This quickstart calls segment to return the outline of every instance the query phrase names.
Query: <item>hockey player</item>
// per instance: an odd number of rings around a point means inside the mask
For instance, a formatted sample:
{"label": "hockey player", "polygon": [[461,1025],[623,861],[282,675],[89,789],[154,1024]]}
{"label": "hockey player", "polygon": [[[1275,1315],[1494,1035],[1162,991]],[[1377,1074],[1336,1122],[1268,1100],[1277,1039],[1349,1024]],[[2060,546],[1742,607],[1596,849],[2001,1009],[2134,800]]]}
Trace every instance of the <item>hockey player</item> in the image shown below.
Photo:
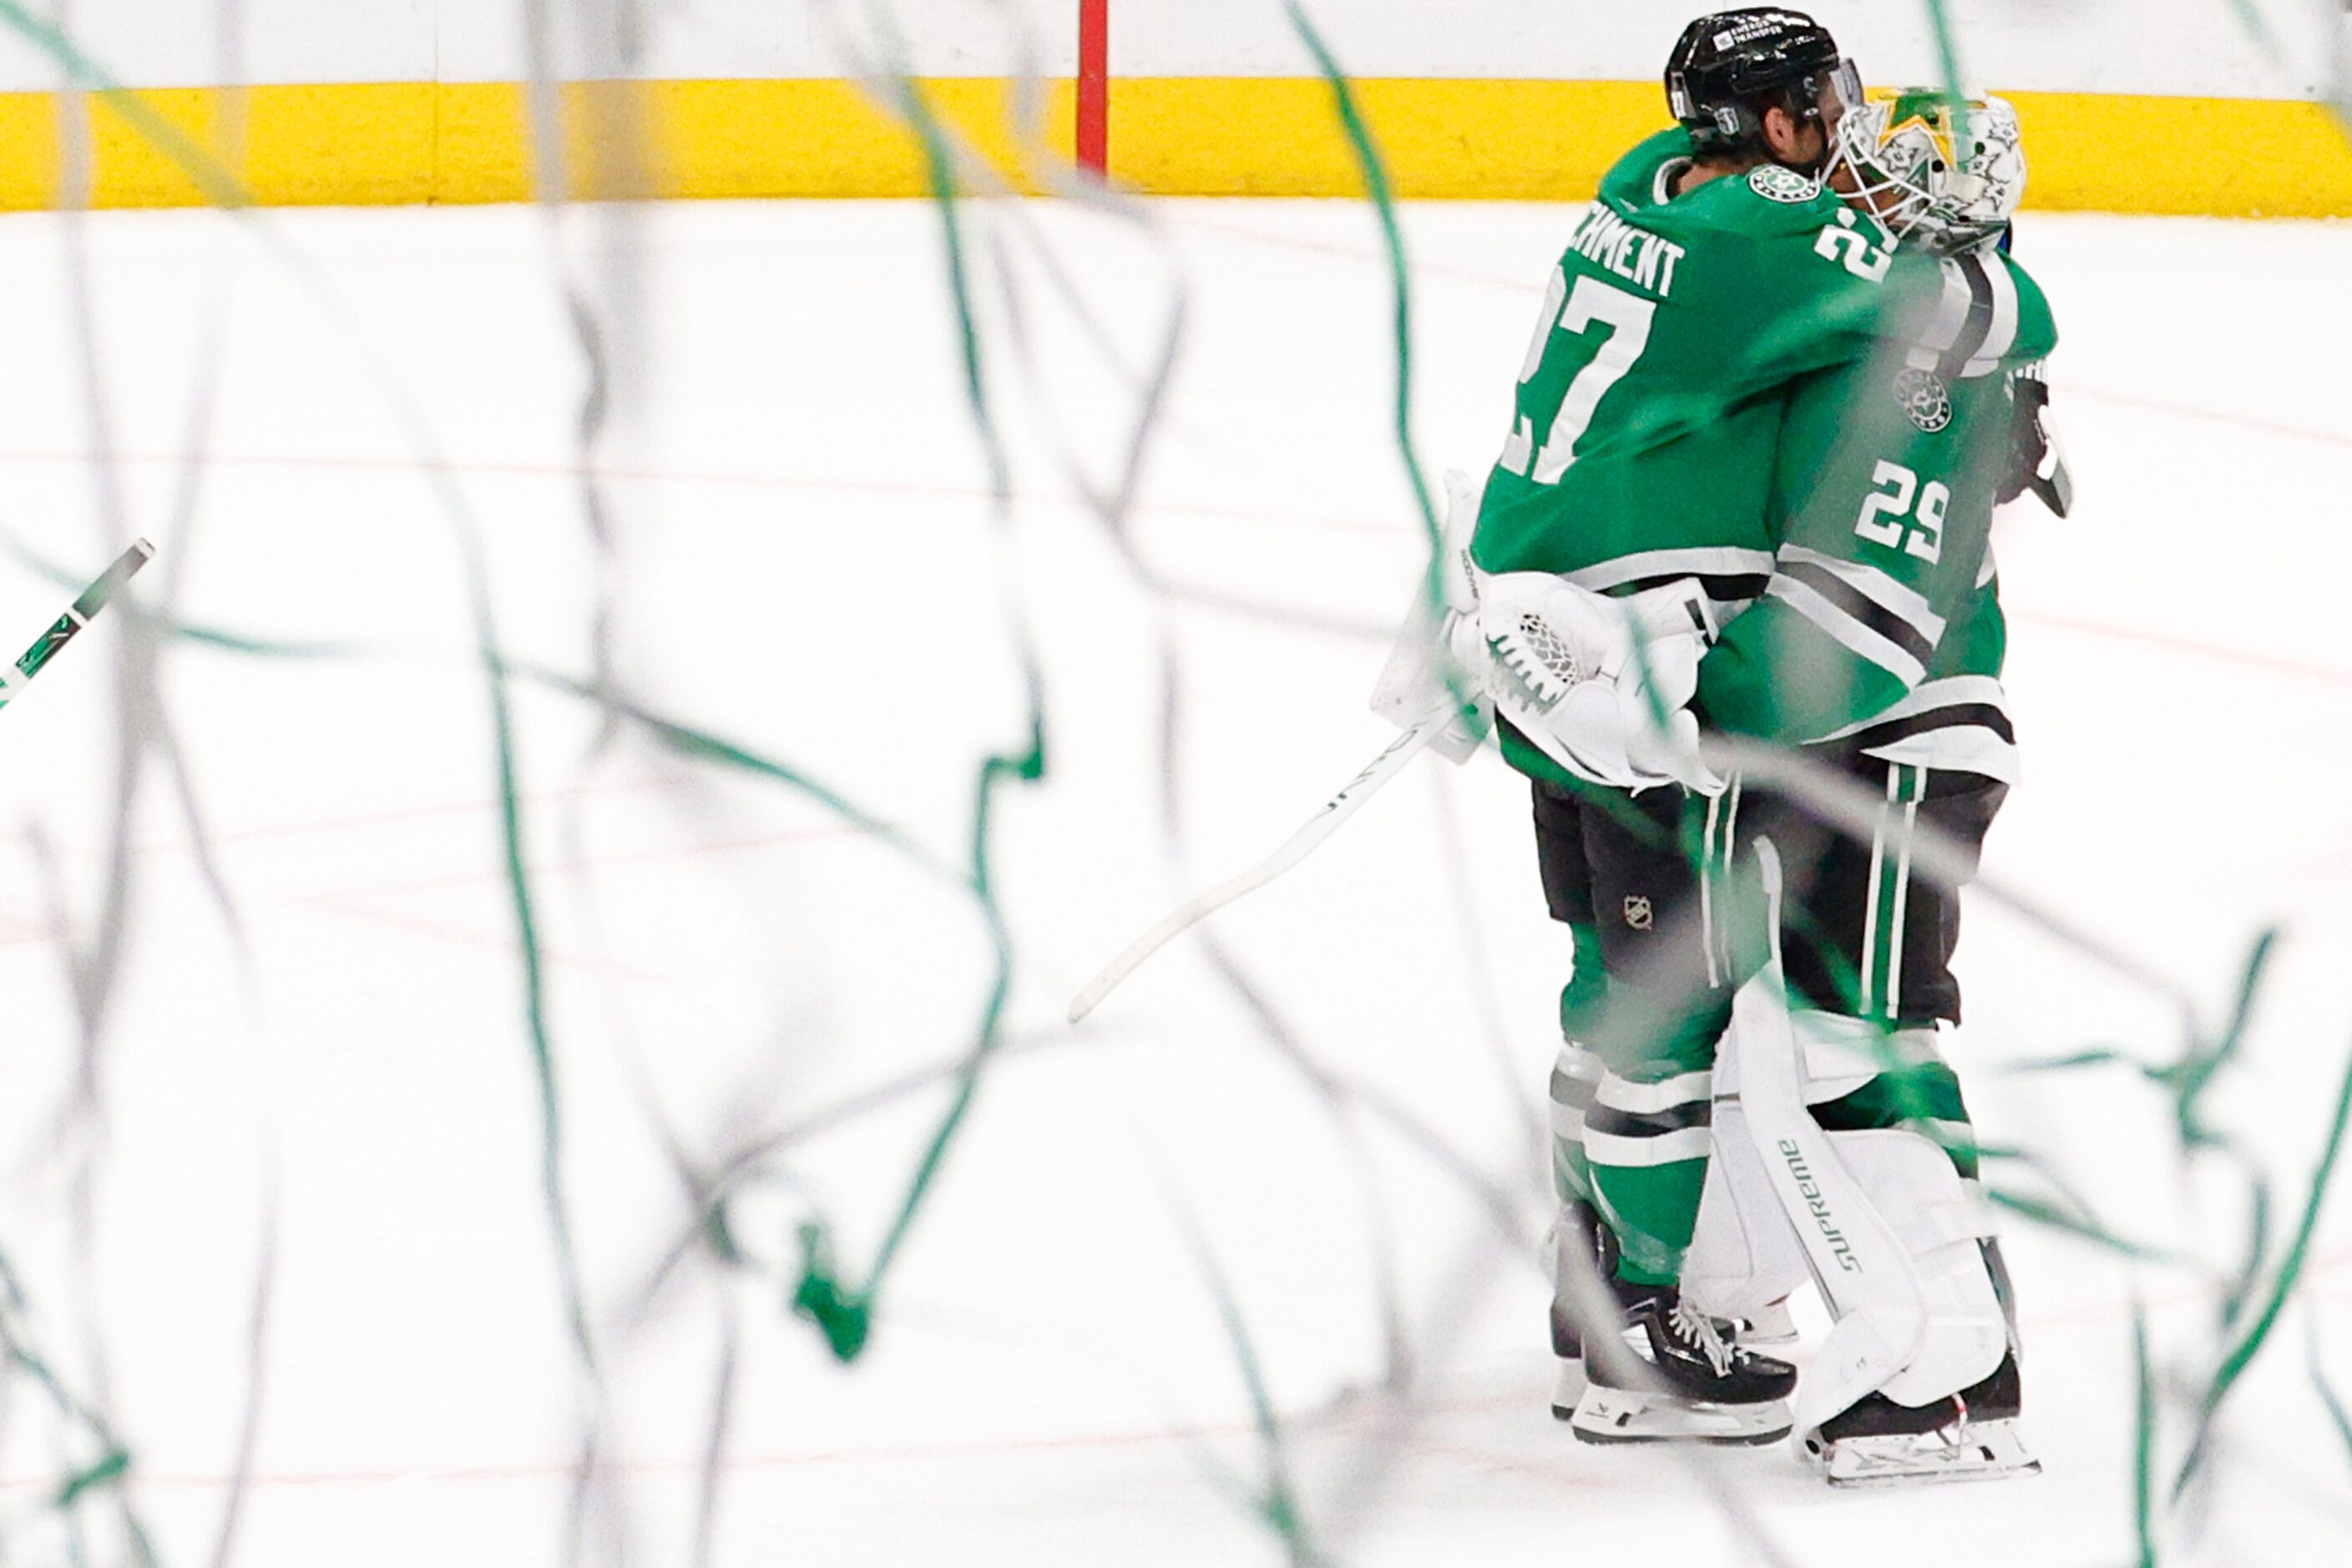
{"label": "hockey player", "polygon": [[[1835,1482],[1997,1475],[2037,1468],[2016,1439],[2021,1394],[2014,1331],[1990,1213],[1975,1188],[1975,1144],[1958,1082],[1937,1048],[1938,1022],[1959,1020],[1959,994],[1948,968],[1958,930],[1955,892],[1913,875],[1912,851],[1922,823],[1973,857],[2018,768],[2000,681],[2005,638],[1988,539],[1993,505],[2031,487],[2063,512],[2063,479],[2042,437],[2038,365],[2055,342],[2048,309],[2026,272],[1995,250],[2023,189],[2024,165],[2015,113],[1998,99],[1954,105],[1933,92],[1876,94],[1837,126],[1828,183],[1896,233],[1905,257],[1934,259],[1932,304],[1903,317],[1867,361],[1801,382],[1786,401],[1769,511],[1776,561],[1764,594],[1699,664],[1694,706],[1708,727],[1800,748],[1884,799],[1868,838],[1828,831],[1796,801],[1767,798],[1744,815],[1737,784],[1713,813],[1717,865],[1734,865],[1755,838],[1772,837],[1792,872],[1790,898],[1804,917],[1781,933],[1810,1117],[1906,1247],[1927,1331],[1902,1369],[1854,1400],[1812,1398],[1805,1444]],[[1714,1200],[1724,1247],[1693,1248],[1690,1284],[1704,1304],[1746,1316],[1802,1278],[1756,1163],[1734,1084],[1718,1075]],[[1870,1298],[1830,1289],[1833,1310],[1868,1309]],[[1735,976],[1752,969],[1732,944],[1723,968]]]}
{"label": "hockey player", "polygon": [[[1612,169],[1556,272],[1523,370],[1513,431],[1484,491],[1470,553],[1482,576],[1478,619],[1507,633],[1515,593],[1533,591],[1530,621],[1573,613],[1576,590],[1674,597],[1678,584],[1701,587],[1700,614],[1717,625],[1759,595],[1775,560],[1768,516],[1784,399],[1798,379],[1865,356],[1881,314],[1889,253],[1819,181],[1839,115],[1861,100],[1857,78],[1827,32],[1797,13],[1761,9],[1698,18],[1669,58],[1665,87],[1681,127],[1646,141]],[[1704,950],[1712,933],[1691,931],[1696,882],[1683,847],[1681,789],[1627,790],[1672,770],[1636,724],[1610,755],[1593,754],[1570,711],[1535,719],[1544,693],[1511,691],[1542,668],[1526,660],[1497,700],[1505,756],[1535,779],[1538,856],[1550,912],[1572,930],[1577,960],[1560,1006],[1567,1047],[1553,1081],[1565,1250],[1599,1239],[1638,1349],[1678,1404],[1619,1424],[1589,1419],[1579,1432],[1598,1441],[1678,1436],[1759,1443],[1786,1434],[1793,1369],[1731,1344],[1676,1289],[1708,1148],[1706,1074],[1652,1068],[1706,1058],[1727,1017],[1728,990],[1684,995],[1637,984],[1656,947]],[[1580,1347],[1565,1291],[1552,1316],[1566,1382],[1576,1379]],[[1588,1118],[1591,1146],[1643,1163],[1609,1166],[1597,1191],[1583,1163]],[[1652,646],[1653,659],[1693,652],[1680,643]],[[1567,1416],[1579,1392],[1565,1385],[1554,1406]],[[1604,1009],[1623,1046],[1598,1037]],[[1604,1056],[1623,1069],[1604,1080]]]}
{"label": "hockey player", "polygon": [[[1505,752],[1538,780],[1538,835],[1549,902],[1576,932],[1579,963],[1561,1010],[1571,1045],[1555,1079],[1564,1196],[1598,1203],[1603,1254],[1646,1376],[1625,1379],[1601,1359],[1575,1412],[1578,1435],[1597,1442],[1679,1436],[1755,1443],[1787,1432],[1791,1369],[1742,1349],[1678,1289],[1707,1163],[1712,1058],[1735,982],[1755,961],[1732,950],[1685,845],[1682,790],[1642,787],[1671,776],[1714,789],[1690,837],[1727,865],[1738,841],[1739,791],[1694,773],[1687,747],[1628,716],[1677,706],[1696,676],[1693,721],[1813,746],[1883,780],[1890,803],[1878,843],[1858,847],[1822,829],[1787,800],[1751,800],[1748,832],[1769,823],[1810,877],[1796,894],[1790,978],[1824,1018],[1875,1032],[1953,1016],[1948,903],[1897,872],[1899,831],[1923,815],[1974,841],[2013,770],[1997,699],[1999,618],[1978,565],[2013,416],[2012,373],[2047,349],[2047,318],[2029,283],[1997,260],[1923,258],[1899,268],[1879,212],[1922,239],[1966,250],[2012,207],[2022,167],[2007,146],[1951,145],[1952,124],[1858,113],[1840,163],[1859,211],[1813,180],[1857,95],[1829,37],[1796,13],[1763,11],[1700,18],[1677,45],[1667,82],[1683,129],[1646,142],[1614,170],[1562,264],[1523,374],[1516,429],[1487,486],[1472,549]],[[1958,1099],[1939,1062],[1893,1074],[1855,1030],[1817,1024],[1824,1066],[1843,1037],[1849,1092],[1821,1114],[1875,1127]],[[1998,1405],[2016,1380],[2005,1360],[1908,1406],[1874,1394],[1827,1442],[1941,1423],[1958,1388]],[[1637,657],[1585,601],[1591,591],[1632,596],[1654,626],[1681,613],[1730,630],[1693,672],[1690,637],[1652,643]],[[1872,388],[1912,433],[1907,447],[1866,405],[1849,429],[1849,403]],[[1927,776],[1954,760],[1992,769],[1949,788]],[[1903,159],[1924,129],[1941,158]],[[1563,1353],[1576,1349],[1565,1313],[1554,1313]],[[1889,188],[1891,165],[1927,199]]]}
{"label": "hockey player", "polygon": [[[1955,121],[1938,102],[1917,98],[1869,105],[1840,124],[1837,179],[1922,250],[1941,250],[1927,297],[1881,301],[1892,331],[1879,353],[1797,383],[1782,402],[1757,604],[1719,603],[1729,626],[1697,669],[1695,711],[1711,726],[1811,747],[1885,789],[1888,805],[1868,845],[1827,831],[1786,797],[1742,802],[1737,785],[1708,803],[1697,838],[1719,868],[1747,838],[1774,837],[1800,874],[1788,958],[1819,1121],[1895,1162],[1895,1201],[1967,1221],[1916,1265],[1939,1291],[1940,1361],[1831,1414],[1808,1440],[1840,1480],[1911,1474],[2027,1468],[2009,1425],[2018,1407],[2016,1368],[1981,1221],[1965,1199],[1973,1155],[1956,1083],[1935,1052],[1934,1020],[1958,1015],[1948,966],[1957,912],[1948,894],[1908,877],[1908,835],[1922,818],[1973,847],[2015,770],[1997,682],[2001,633],[1984,545],[1993,499],[2008,469],[2019,363],[2047,353],[2048,315],[2024,275],[1981,249],[2013,204],[2021,173],[2011,119],[1989,104]],[[1675,1290],[1706,1163],[1714,1045],[1730,984],[1755,964],[1736,949],[1675,836],[1683,803],[1665,789],[1629,796],[1656,831],[1647,847],[1563,780],[1538,784],[1538,831],[1554,904],[1599,926],[1611,1016],[1595,1030],[1608,1070],[1571,1047],[1557,1080],[1570,1130],[1580,1111],[1622,1301],[1669,1392],[1628,1387],[1600,1362],[1574,1412],[1579,1435],[1601,1441],[1680,1434],[1760,1440],[1782,1430],[1775,1401],[1738,1398],[1780,1384],[1770,1363],[1745,1356]],[[1885,276],[1885,236],[1857,216],[1817,243]],[[1502,683],[1507,743],[1539,742],[1541,706],[1516,703]],[[1785,1225],[1768,1197],[1734,1250],[1744,1262]],[[1596,749],[1590,724],[1571,719],[1565,757],[1538,743],[1555,762],[1580,763]],[[1957,1146],[1941,1178],[1919,1166],[1946,1157],[1906,1128],[1922,1124]],[[1754,1270],[1706,1304],[1754,1310]],[[1664,1337],[1687,1339],[1706,1363],[1658,1352]]]}

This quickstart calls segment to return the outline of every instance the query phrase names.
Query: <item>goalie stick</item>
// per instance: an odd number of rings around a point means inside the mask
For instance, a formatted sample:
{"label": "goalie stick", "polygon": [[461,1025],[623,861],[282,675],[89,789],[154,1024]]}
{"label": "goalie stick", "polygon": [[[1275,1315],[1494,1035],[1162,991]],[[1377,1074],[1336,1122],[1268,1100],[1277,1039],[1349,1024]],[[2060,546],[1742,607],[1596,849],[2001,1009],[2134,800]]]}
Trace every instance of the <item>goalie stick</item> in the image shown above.
{"label": "goalie stick", "polygon": [[1392,742],[1343,786],[1266,860],[1185,902],[1142,934],[1102,969],[1074,997],[1067,1016],[1071,1024],[1080,1021],[1114,988],[1161,946],[1211,913],[1271,880],[1301,861],[1456,717],[1452,707],[1439,707],[1400,733]]}
{"label": "goalie stick", "polygon": [[96,616],[130,578],[147,563],[154,552],[152,543],[139,538],[82,592],[60,616],[8,668],[0,671],[0,706],[5,706]]}

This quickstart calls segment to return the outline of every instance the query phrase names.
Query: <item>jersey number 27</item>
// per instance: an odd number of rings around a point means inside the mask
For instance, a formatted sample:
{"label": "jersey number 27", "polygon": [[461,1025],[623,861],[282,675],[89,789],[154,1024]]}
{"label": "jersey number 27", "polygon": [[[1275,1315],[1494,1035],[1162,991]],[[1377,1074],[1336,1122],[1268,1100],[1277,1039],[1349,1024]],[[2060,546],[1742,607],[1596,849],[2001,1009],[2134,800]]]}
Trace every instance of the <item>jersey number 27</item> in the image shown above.
{"label": "jersey number 27", "polygon": [[1580,336],[1598,323],[1612,329],[1607,339],[1569,384],[1540,449],[1535,447],[1532,420],[1523,416],[1506,443],[1499,467],[1539,484],[1557,484],[1577,458],[1576,446],[1586,432],[1602,395],[1630,371],[1647,347],[1656,304],[1589,276],[1580,276],[1571,292],[1561,268],[1555,267],[1535,337],[1524,362],[1520,383],[1530,381],[1540,367],[1553,328]]}

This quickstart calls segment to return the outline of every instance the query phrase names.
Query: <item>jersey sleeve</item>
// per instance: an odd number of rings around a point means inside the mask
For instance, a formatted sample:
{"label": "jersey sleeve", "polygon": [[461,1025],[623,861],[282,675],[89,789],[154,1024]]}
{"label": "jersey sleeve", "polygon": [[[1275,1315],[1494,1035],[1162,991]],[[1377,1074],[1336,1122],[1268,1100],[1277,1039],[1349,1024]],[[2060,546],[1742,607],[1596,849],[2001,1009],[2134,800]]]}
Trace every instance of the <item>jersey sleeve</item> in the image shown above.
{"label": "jersey sleeve", "polygon": [[1986,572],[1989,535],[2013,397],[2002,352],[1987,353],[1986,332],[2012,330],[1970,306],[1986,291],[1982,277],[1928,274],[1907,320],[1915,330],[1885,338],[1864,363],[1809,376],[1790,392],[1773,480],[1775,559],[1762,599],[1733,622],[1701,664],[1697,707],[1714,727],[1790,744],[1822,742],[1856,728],[1907,694],[1947,659],[1946,639],[1967,637]]}

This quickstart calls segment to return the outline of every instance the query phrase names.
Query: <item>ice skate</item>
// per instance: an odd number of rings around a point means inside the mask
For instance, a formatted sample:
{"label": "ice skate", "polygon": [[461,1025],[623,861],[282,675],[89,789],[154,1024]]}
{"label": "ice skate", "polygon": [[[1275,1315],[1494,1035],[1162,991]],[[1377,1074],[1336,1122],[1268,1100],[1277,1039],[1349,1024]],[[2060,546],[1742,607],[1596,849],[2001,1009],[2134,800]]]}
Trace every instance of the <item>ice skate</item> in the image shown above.
{"label": "ice skate", "polygon": [[2017,1427],[2021,1404],[2018,1365],[2013,1353],[1989,1377],[1968,1389],[1917,1408],[1902,1406],[1874,1393],[1805,1436],[1802,1447],[1833,1486],[1866,1486],[1990,1479],[2039,1473],[2041,1466],[2023,1447]]}
{"label": "ice skate", "polygon": [[1616,1284],[1625,1312],[1623,1340],[1640,1375],[1626,1377],[1615,1356],[1587,1356],[1588,1384],[1572,1411],[1571,1427],[1579,1441],[1604,1444],[1682,1440],[1729,1445],[1764,1445],[1789,1435],[1792,1423],[1787,1397],[1795,1386],[1795,1370],[1785,1363],[1754,1354],[1725,1338],[1713,1320],[1683,1301],[1675,1286],[1635,1286],[1622,1281]]}

